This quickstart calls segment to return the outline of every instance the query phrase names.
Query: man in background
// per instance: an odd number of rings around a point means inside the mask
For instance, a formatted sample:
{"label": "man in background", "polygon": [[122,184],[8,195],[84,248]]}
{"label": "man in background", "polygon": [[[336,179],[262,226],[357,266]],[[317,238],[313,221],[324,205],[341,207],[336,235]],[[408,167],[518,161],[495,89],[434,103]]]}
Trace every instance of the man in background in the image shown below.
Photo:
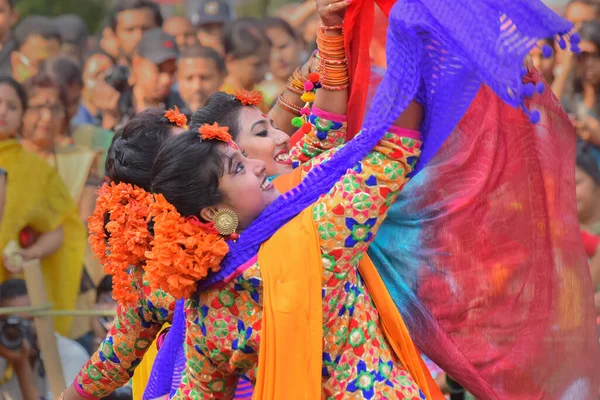
{"label": "man in background", "polygon": [[179,50],[182,51],[188,48],[195,46],[199,43],[193,26],[191,22],[188,18],[180,16],[169,17],[164,23],[163,29],[166,33],[175,37]]}
{"label": "man in background", "polygon": [[223,55],[223,46],[221,40],[222,34],[225,24],[233,20],[233,13],[229,4],[224,0],[201,0],[192,13],[191,20],[197,30],[197,36],[200,43],[203,46],[215,49],[219,54]]}
{"label": "man in background", "polygon": [[141,39],[145,31],[155,28],[162,28],[163,20],[159,6],[154,2],[147,0],[120,0],[110,13],[109,19],[111,28],[115,35],[119,49],[119,56],[118,63],[124,65],[130,65],[135,48]]}
{"label": "man in background", "polygon": [[197,46],[184,50],[181,54],[178,60],[177,79],[179,87],[178,92],[181,99],[181,107],[183,113],[192,113],[196,111],[205,104],[209,96],[219,90],[223,83],[226,74],[224,60],[214,49]]}
{"label": "man in background", "polygon": [[118,103],[113,111],[105,110],[103,114],[102,128],[116,130],[125,123],[134,115],[146,109],[153,108],[169,108],[173,106],[175,100],[171,93],[177,68],[178,49],[174,38],[159,28],[154,28],[144,33],[133,54],[131,65],[131,75],[129,81],[132,87],[124,92],[119,96]]}
{"label": "man in background", "polygon": [[36,75],[40,72],[43,61],[58,54],[61,47],[61,36],[57,26],[53,20],[47,17],[41,16],[29,16],[19,23],[15,31],[14,36],[16,43],[15,49],[11,54],[12,75],[18,82],[23,82],[29,78]]}

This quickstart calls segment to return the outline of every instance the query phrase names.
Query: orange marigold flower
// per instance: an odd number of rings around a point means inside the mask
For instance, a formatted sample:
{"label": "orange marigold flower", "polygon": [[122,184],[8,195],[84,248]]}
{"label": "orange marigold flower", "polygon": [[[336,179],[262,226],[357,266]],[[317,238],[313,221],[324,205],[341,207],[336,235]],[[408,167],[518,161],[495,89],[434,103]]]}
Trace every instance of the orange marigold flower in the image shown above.
{"label": "orange marigold flower", "polygon": [[228,143],[233,139],[229,133],[229,128],[225,126],[219,126],[218,123],[214,123],[213,125],[205,124],[201,126],[198,130],[200,134],[200,137],[204,140],[211,140],[213,139],[222,141]]}
{"label": "orange marigold flower", "polygon": [[103,264],[105,272],[113,276],[113,297],[121,304],[129,307],[138,306],[143,288],[142,282],[143,266],[146,260],[145,254],[150,245],[152,237],[148,229],[150,207],[153,202],[153,196],[144,190],[135,186],[123,183],[117,184],[113,183],[104,183],[98,192],[98,196],[94,213],[88,220],[90,248],[94,254]]}
{"label": "orange marigold flower", "polygon": [[248,91],[244,89],[235,91],[235,95],[236,99],[244,105],[257,106],[261,105],[263,101],[263,96],[262,92],[254,90],[255,91]]}
{"label": "orange marigold flower", "polygon": [[166,118],[172,123],[181,128],[187,128],[187,118],[184,114],[180,112],[177,106],[174,106],[174,109],[169,109],[164,115],[165,119]]}
{"label": "orange marigold flower", "polygon": [[196,290],[198,281],[204,279],[210,271],[218,271],[222,260],[227,253],[229,249],[225,241],[220,235],[207,231],[203,226],[196,224],[180,215],[172,205],[161,195],[155,195],[155,202],[151,208],[151,216],[154,222],[154,237],[150,250],[146,252],[146,258],[145,273],[151,287],[160,289],[176,298],[189,298]]}

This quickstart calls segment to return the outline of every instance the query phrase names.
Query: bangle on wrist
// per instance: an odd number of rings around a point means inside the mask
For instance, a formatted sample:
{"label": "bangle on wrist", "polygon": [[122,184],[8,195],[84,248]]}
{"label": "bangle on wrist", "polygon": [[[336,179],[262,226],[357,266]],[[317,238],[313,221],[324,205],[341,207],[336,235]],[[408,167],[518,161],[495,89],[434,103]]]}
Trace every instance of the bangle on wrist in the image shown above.
{"label": "bangle on wrist", "polygon": [[279,104],[281,108],[290,113],[299,116],[301,115],[301,108],[296,105],[288,101],[282,96],[280,94],[277,99],[277,103]]}
{"label": "bangle on wrist", "polygon": [[331,26],[327,26],[322,24],[321,27],[322,30],[325,31],[343,30],[343,24],[335,25]]}
{"label": "bangle on wrist", "polygon": [[290,84],[288,84],[287,86],[286,84],[286,89],[293,93],[294,93],[301,96],[303,93],[303,91],[297,88]]}

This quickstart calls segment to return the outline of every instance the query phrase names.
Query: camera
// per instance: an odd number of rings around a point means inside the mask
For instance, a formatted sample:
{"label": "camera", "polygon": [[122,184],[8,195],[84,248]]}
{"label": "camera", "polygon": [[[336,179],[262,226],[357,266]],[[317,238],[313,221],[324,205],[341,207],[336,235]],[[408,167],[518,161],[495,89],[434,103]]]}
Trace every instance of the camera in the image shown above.
{"label": "camera", "polygon": [[120,93],[121,93],[127,90],[130,84],[128,83],[130,72],[128,67],[120,65],[116,65],[105,72],[104,81],[111,86]]}
{"label": "camera", "polygon": [[31,321],[12,316],[0,321],[0,346],[4,347],[10,350],[18,350],[22,345],[25,338],[31,345],[35,345],[31,323]]}

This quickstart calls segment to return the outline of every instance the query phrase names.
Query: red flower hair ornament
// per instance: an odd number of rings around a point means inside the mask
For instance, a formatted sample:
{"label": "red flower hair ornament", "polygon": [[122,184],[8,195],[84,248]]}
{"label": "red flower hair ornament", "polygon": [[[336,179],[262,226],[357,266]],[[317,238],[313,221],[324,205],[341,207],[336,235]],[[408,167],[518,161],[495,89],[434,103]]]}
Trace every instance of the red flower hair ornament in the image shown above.
{"label": "red flower hair ornament", "polygon": [[174,106],[174,109],[169,109],[164,115],[165,119],[166,118],[172,123],[179,127],[187,130],[188,129],[187,122],[187,117],[182,113],[180,111],[177,106]]}
{"label": "red flower hair ornament", "polygon": [[244,89],[235,91],[235,98],[239,101],[244,105],[249,106],[258,106],[262,104],[263,100],[263,94],[259,91],[248,91]]}
{"label": "red flower hair ornament", "polygon": [[211,125],[207,124],[202,125],[198,130],[200,136],[202,140],[219,140],[228,144],[232,142],[232,138],[229,132],[229,128],[225,126],[219,126],[217,122]]}

